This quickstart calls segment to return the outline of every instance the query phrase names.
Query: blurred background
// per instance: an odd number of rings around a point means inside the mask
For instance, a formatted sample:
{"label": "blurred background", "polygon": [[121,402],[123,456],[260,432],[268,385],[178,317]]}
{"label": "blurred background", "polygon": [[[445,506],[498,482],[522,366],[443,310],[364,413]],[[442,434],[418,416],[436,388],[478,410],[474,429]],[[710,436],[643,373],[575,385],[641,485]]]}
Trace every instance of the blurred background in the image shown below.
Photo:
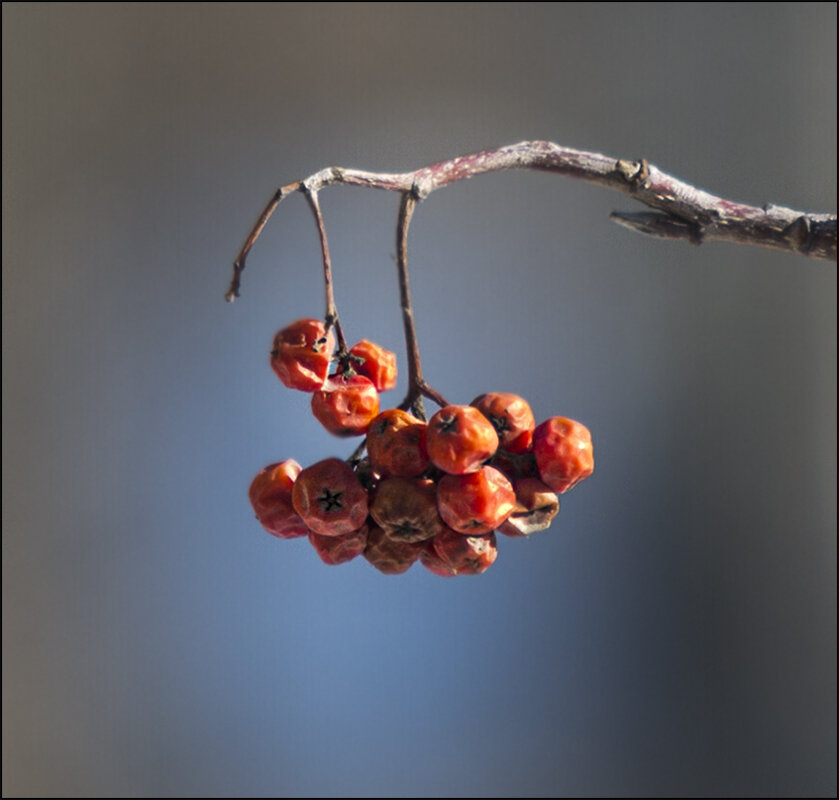
{"label": "blurred background", "polygon": [[[758,249],[652,241],[609,223],[611,209],[641,210],[625,197],[553,175],[509,171],[453,185],[421,204],[411,229],[412,288],[425,377],[454,403],[494,389],[524,395],[539,420],[558,414],[582,420],[594,433],[596,474],[566,496],[552,530],[528,540],[502,539],[497,563],[482,577],[443,580],[417,566],[401,578],[381,575],[363,560],[327,568],[304,540],[276,541],[255,522],[245,491],[262,466],[291,456],[305,465],[355,447],[324,432],[308,411],[308,396],[285,389],[267,366],[272,334],[293,319],[323,314],[319,249],[312,218],[301,196],[285,201],[252,252],[237,303],[223,302],[233,257],[273,189],[332,164],[399,172],[483,148],[535,138],[651,163],[730,199],[824,212],[836,210],[836,4],[53,4],[3,3],[3,796],[283,796],[834,795],[836,789],[836,264]],[[337,186],[321,194],[333,254],[338,305],[349,340],[372,339],[404,356],[394,261],[397,195]],[[385,405],[400,402],[407,369]]]}

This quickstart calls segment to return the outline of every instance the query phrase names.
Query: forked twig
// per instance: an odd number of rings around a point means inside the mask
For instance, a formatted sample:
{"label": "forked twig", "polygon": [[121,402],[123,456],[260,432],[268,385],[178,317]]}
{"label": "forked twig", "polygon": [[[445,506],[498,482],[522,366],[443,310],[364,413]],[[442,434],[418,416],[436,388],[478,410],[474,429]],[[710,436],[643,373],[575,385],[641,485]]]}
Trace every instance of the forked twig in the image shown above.
{"label": "forked twig", "polygon": [[238,296],[241,277],[248,254],[276,207],[286,196],[299,191],[304,194],[316,220],[322,250],[326,301],[325,323],[336,330],[339,355],[346,355],[347,349],[334,298],[331,262],[324,224],[317,193],[326,186],[341,184],[400,192],[401,198],[397,228],[397,255],[401,301],[409,367],[409,388],[401,407],[424,417],[423,396],[443,407],[447,401],[426,383],[422,374],[411,305],[407,266],[407,233],[417,203],[439,188],[486,173],[510,169],[527,169],[552,172],[599,185],[620,192],[654,210],[639,212],[612,212],[611,219],[626,228],[658,238],[686,240],[694,244],[715,240],[771,248],[831,261],[837,258],[837,215],[806,213],[775,205],[751,206],[718,197],[669,175],[643,159],[635,161],[567,148],[548,141],[527,141],[467,155],[405,173],[377,173],[331,166],[305,179],[282,186],[272,196],[249,233],[235,261],[226,299],[231,302]]}
{"label": "forked twig", "polygon": [[229,302],[237,297],[241,275],[248,253],[277,205],[288,195],[297,191],[316,192],[327,185],[342,184],[410,193],[419,201],[445,185],[486,173],[509,169],[529,169],[553,172],[600,185],[630,196],[655,211],[637,213],[613,212],[613,220],[638,232],[661,238],[684,239],[695,244],[715,240],[766,247],[834,261],[837,257],[837,215],[808,213],[770,204],[758,207],[730,201],[701,190],[662,171],[645,160],[620,159],[597,153],[576,150],[546,141],[524,141],[516,144],[463,156],[405,173],[377,173],[331,166],[307,178],[282,187],[274,193],[248,236],[234,264],[234,272],[226,297]]}

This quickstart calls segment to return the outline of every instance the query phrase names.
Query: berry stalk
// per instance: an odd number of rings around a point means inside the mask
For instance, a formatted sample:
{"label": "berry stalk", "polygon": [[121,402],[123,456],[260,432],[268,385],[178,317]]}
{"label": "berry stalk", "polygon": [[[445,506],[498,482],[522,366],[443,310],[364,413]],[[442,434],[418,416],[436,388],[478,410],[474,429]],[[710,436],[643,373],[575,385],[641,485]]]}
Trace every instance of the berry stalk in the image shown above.
{"label": "berry stalk", "polygon": [[422,398],[426,397],[442,408],[449,404],[439,393],[426,383],[422,375],[420,356],[412,309],[407,261],[407,238],[411,219],[419,200],[410,192],[404,192],[401,197],[397,229],[397,262],[400,291],[400,303],[402,311],[409,371],[409,385],[405,399],[399,407],[404,410],[411,410],[422,422],[426,419]]}
{"label": "berry stalk", "polygon": [[318,231],[322,254],[326,305],[325,322],[327,333],[334,328],[337,337],[339,357],[345,357],[347,353],[347,346],[340,322],[334,296],[331,261],[325,225],[319,204],[317,191],[309,188],[304,182],[302,190],[315,218]]}

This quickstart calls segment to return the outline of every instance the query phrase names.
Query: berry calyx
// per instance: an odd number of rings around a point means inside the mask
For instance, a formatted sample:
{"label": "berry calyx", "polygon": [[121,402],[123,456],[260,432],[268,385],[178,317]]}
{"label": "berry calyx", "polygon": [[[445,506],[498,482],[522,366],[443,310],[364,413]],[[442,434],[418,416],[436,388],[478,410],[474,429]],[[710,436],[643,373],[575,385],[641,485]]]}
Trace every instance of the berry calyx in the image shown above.
{"label": "berry calyx", "polygon": [[284,385],[290,388],[308,392],[314,391],[322,386],[328,374],[331,356],[334,346],[334,337],[331,331],[327,333],[324,323],[318,319],[303,318],[284,328],[275,334],[270,360],[271,367]]}
{"label": "berry calyx", "polygon": [[486,466],[475,472],[462,475],[444,475],[439,482],[437,492],[438,510],[442,519],[449,527],[462,534],[473,535],[486,534],[499,527],[515,508],[516,496],[510,481],[495,468]]}
{"label": "berry calyx", "polygon": [[593,445],[590,432],[586,426],[574,420],[562,417],[553,417],[540,424],[533,432],[533,452],[536,458],[539,474],[543,482],[559,494],[568,490],[593,473],[594,467]]}
{"label": "berry calyx", "polygon": [[366,432],[371,422],[379,413],[379,399],[377,390],[371,381],[362,375],[348,372],[333,374],[326,380],[322,387],[312,394],[311,406],[313,414],[329,432],[341,437],[360,435]]}
{"label": "berry calyx", "polygon": [[476,471],[496,452],[499,440],[495,430],[490,422],[479,410],[470,406],[449,405],[442,408],[429,420],[426,443],[428,453],[431,460],[438,468],[450,474],[459,475]]}
{"label": "berry calyx", "polygon": [[292,492],[295,481],[301,471],[301,466],[291,458],[287,460],[267,466],[256,475],[249,488],[249,498],[256,516],[266,531],[279,538],[291,539],[306,536],[309,532],[301,517],[296,513],[292,503]]}
{"label": "berry calyx", "polygon": [[346,462],[336,458],[330,458],[319,462],[301,471],[293,486],[292,501],[294,508],[309,529],[319,534],[327,536],[339,536],[359,529],[365,522],[368,512],[368,496],[357,476]]}

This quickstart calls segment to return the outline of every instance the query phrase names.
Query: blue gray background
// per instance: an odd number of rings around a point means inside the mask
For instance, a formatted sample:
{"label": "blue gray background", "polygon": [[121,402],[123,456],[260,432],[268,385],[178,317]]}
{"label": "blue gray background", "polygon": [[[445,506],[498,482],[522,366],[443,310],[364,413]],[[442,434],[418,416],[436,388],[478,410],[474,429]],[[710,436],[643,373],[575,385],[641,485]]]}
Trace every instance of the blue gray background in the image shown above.
{"label": "blue gray background", "polygon": [[[607,221],[612,208],[633,209],[629,199],[556,176],[520,172],[485,176],[432,195],[416,212],[409,253],[425,375],[454,403],[494,389],[525,395],[539,419],[558,414],[579,418],[594,432],[596,475],[566,496],[553,531],[526,541],[504,539],[496,565],[481,578],[444,581],[418,567],[399,579],[380,575],[362,560],[329,569],[303,541],[277,541],[258,528],[245,497],[250,478],[267,463],[292,456],[304,464],[353,449],[319,429],[303,395],[282,388],[267,365],[272,333],[294,319],[323,313],[315,226],[300,196],[284,203],[253,252],[237,304],[222,301],[233,256],[274,187],[332,164],[398,172],[485,147],[538,138],[627,158],[641,158],[731,199],[821,211],[836,210],[836,4],[3,4],[3,796],[265,796],[836,795],[836,266],[791,255],[714,243],[698,247],[645,239]],[[397,197],[338,186],[321,195],[334,255],[337,300],[349,339],[371,338],[404,356],[393,257]]]}

